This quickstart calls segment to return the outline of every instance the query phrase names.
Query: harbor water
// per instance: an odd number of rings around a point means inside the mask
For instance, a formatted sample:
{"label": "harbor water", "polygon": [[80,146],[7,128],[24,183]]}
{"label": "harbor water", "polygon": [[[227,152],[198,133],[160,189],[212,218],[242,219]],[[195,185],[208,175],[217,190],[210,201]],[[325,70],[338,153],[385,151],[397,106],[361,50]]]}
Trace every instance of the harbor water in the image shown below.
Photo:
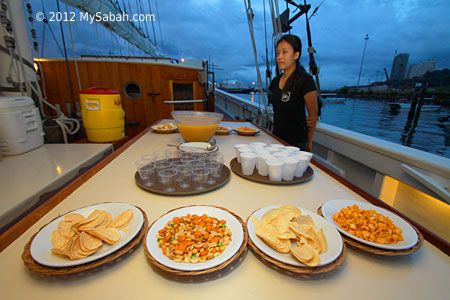
{"label": "harbor water", "polygon": [[[424,151],[445,157],[450,159],[450,128],[448,124],[444,124],[438,121],[439,118],[450,116],[450,107],[442,107],[436,111],[422,111],[418,122],[417,127],[413,128],[407,124],[408,111],[403,111],[391,112],[387,101],[379,100],[374,100],[338,98],[328,98],[323,100],[321,122],[392,142]],[[235,94],[250,103],[258,105],[259,98],[257,94]]]}

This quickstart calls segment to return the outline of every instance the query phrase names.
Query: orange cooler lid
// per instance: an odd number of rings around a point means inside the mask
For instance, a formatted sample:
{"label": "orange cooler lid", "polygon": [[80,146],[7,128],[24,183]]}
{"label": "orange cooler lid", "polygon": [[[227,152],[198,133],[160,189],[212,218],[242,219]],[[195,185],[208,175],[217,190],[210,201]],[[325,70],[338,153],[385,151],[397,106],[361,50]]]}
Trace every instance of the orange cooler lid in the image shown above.
{"label": "orange cooler lid", "polygon": [[100,87],[94,86],[96,87],[91,87],[80,91],[80,94],[121,94],[116,90],[111,89],[104,87]]}

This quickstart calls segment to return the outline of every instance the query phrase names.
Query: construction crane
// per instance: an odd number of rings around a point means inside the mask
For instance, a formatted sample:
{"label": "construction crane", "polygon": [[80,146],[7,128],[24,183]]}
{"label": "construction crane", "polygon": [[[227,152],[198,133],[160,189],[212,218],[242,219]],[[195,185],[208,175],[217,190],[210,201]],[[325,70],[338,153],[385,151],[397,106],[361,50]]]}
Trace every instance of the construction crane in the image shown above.
{"label": "construction crane", "polygon": [[384,70],[387,82],[388,87],[388,91],[392,90],[391,89],[391,85],[390,80],[388,75],[387,70],[385,67]]}

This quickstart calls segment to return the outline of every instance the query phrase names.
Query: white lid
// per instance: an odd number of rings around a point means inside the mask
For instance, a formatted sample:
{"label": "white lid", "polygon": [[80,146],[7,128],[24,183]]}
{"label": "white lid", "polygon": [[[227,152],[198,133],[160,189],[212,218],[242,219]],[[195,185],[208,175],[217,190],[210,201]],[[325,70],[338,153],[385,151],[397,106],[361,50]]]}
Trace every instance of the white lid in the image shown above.
{"label": "white lid", "polygon": [[0,109],[14,108],[21,107],[29,106],[34,104],[33,100],[29,97],[23,96],[0,96]]}
{"label": "white lid", "polygon": [[284,160],[276,158],[272,158],[274,159],[270,159],[266,160],[266,164],[269,166],[283,166],[284,164]]}

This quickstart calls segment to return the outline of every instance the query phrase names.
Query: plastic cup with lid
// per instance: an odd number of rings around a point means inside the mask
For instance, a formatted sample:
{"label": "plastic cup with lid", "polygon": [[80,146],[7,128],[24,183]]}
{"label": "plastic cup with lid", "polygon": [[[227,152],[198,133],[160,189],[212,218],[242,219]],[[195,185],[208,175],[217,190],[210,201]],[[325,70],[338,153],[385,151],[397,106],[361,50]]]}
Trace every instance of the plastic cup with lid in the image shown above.
{"label": "plastic cup with lid", "polygon": [[291,181],[293,180],[296,173],[297,168],[300,160],[298,157],[287,157],[283,159],[285,163],[283,170],[283,180],[287,181]]}
{"label": "plastic cup with lid", "polygon": [[267,143],[261,142],[253,142],[248,145],[254,149],[263,149],[266,145],[267,147]]}
{"label": "plastic cup with lid", "polygon": [[277,158],[283,159],[288,157],[290,156],[290,152],[288,151],[281,151],[277,152],[271,154],[273,155]]}
{"label": "plastic cup with lid", "polygon": [[295,156],[291,156],[298,159],[299,160],[295,174],[295,177],[302,177],[307,168],[309,164],[310,158],[308,158],[308,156],[301,154],[296,154]]}
{"label": "plastic cup with lid", "polygon": [[269,154],[258,154],[256,168],[257,166],[258,174],[262,176],[267,176],[268,174],[268,170],[266,162],[266,160],[270,159],[275,158],[273,155]]}
{"label": "plastic cup with lid", "polygon": [[267,159],[266,162],[270,181],[282,181],[284,164],[285,164],[284,160],[282,159],[277,158]]}
{"label": "plastic cup with lid", "polygon": [[266,146],[264,149],[269,152],[272,153],[279,152],[279,150],[280,152],[279,147]]}
{"label": "plastic cup with lid", "polygon": [[313,156],[314,155],[310,152],[305,151],[301,151],[298,153],[308,157],[309,161],[307,162],[309,163]]}
{"label": "plastic cup with lid", "polygon": [[239,163],[242,163],[241,157],[242,153],[253,153],[256,155],[256,153],[254,153],[254,152],[252,148],[248,147],[249,148],[245,147],[241,147],[243,148],[239,148],[236,153],[237,155],[237,159]]}
{"label": "plastic cup with lid", "polygon": [[282,148],[283,150],[285,146],[281,144],[271,144],[268,146],[275,148],[276,148],[280,151]]}
{"label": "plastic cup with lid", "polygon": [[247,144],[236,144],[235,146],[234,144],[235,154],[236,152],[236,157],[238,161],[238,163],[240,163],[240,159],[239,152],[240,154],[239,150],[242,148],[253,149]]}
{"label": "plastic cup with lid", "polygon": [[242,171],[244,175],[252,175],[256,164],[257,154],[253,152],[242,152],[240,153],[241,161],[241,165]]}

